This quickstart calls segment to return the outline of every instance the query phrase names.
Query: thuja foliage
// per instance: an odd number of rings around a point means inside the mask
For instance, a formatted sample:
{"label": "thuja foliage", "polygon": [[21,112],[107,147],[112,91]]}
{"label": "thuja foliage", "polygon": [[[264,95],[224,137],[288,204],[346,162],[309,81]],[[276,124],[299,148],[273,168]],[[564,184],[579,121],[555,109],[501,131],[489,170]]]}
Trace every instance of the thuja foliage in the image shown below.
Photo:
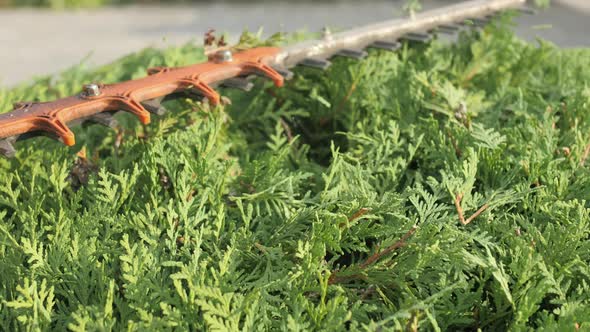
{"label": "thuja foliage", "polygon": [[[77,128],[78,145],[73,151],[42,137],[20,144],[16,159],[0,161],[0,325],[7,330],[287,330],[556,330],[590,330],[589,154],[590,148],[590,50],[562,50],[542,40],[530,45],[513,36],[506,17],[482,31],[463,32],[455,43],[432,42],[428,45],[405,45],[398,54],[372,50],[369,58],[361,62],[338,58],[326,73],[298,68],[296,78],[280,90],[260,80],[251,94],[223,91],[233,104],[212,109],[199,102],[181,100],[169,103],[170,113],[146,128],[122,114],[117,132],[94,126]],[[201,49],[189,45],[164,51],[148,49],[93,72],[74,68],[57,79],[41,79],[32,86],[3,91],[0,100],[2,110],[16,100],[45,100],[76,93],[85,81],[111,82],[142,76],[149,66],[189,64],[203,59]]]}

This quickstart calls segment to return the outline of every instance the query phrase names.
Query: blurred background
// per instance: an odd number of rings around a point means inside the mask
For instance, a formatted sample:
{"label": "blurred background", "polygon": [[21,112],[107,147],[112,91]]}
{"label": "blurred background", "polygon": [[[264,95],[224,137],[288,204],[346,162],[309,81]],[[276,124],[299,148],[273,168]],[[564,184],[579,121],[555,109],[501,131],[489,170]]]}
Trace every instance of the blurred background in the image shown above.
{"label": "blurred background", "polygon": [[[0,87],[9,87],[42,75],[52,74],[83,62],[91,66],[106,64],[124,55],[149,47],[164,47],[193,41],[201,43],[204,32],[211,28],[216,29],[219,34],[225,32],[235,40],[245,28],[254,32],[262,27],[267,35],[277,32],[317,31],[324,27],[345,28],[406,15],[403,8],[407,0],[375,0],[287,1],[283,0],[183,1],[170,1],[162,2],[139,0],[0,0]],[[541,10],[535,16],[523,15],[518,19],[517,34],[531,41],[540,36],[562,47],[577,47],[590,46],[590,0],[553,0],[549,9]],[[462,0],[421,0],[422,11],[455,3]]]}

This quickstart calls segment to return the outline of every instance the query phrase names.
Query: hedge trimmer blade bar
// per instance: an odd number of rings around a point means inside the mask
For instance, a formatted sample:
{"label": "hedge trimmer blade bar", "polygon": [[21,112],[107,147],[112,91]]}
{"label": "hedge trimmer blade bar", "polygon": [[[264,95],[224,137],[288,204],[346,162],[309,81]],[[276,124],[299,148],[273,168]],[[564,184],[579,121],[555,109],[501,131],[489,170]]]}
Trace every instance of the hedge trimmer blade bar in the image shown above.
{"label": "hedge trimmer blade bar", "polygon": [[13,143],[17,140],[41,134],[55,138],[69,146],[75,145],[75,137],[68,124],[89,121],[111,127],[116,123],[112,116],[114,112],[123,111],[132,113],[144,124],[149,124],[152,114],[161,115],[165,110],[160,102],[164,97],[182,92],[204,96],[212,104],[220,103],[220,95],[211,87],[217,85],[234,87],[247,91],[252,87],[243,77],[255,74],[269,78],[279,87],[283,85],[284,79],[289,79],[293,74],[287,69],[298,64],[326,70],[331,63],[326,59],[335,56],[362,59],[367,56],[365,48],[372,47],[394,51],[400,48],[399,40],[418,42],[429,42],[432,33],[439,31],[450,33],[459,29],[458,25],[470,20],[475,27],[487,23],[490,16],[502,10],[522,5],[526,0],[475,0],[422,13],[412,18],[391,20],[334,34],[325,29],[322,39],[307,41],[283,48],[273,47],[259,47],[233,53],[227,48],[221,49],[210,56],[207,62],[179,68],[158,67],[149,69],[147,77],[108,85],[97,83],[87,83],[79,94],[49,102],[18,102],[11,112],[0,114],[0,153],[9,157],[15,154]]}

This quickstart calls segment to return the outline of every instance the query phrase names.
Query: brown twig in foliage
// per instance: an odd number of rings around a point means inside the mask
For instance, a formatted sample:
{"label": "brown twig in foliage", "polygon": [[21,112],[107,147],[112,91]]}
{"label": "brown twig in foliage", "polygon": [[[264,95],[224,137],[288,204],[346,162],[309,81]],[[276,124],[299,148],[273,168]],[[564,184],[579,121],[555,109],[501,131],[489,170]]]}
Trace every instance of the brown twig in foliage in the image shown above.
{"label": "brown twig in foliage", "polygon": [[[414,234],[418,226],[413,226],[409,231],[400,238],[397,242],[381,251],[380,251],[378,245],[374,254],[362,263],[357,266],[363,270],[372,265],[384,256],[405,245],[408,238]],[[366,277],[359,274],[354,274],[346,276],[338,276],[338,269],[332,273],[329,279],[328,283],[332,284],[356,278],[362,279]]]}
{"label": "brown twig in foliage", "polygon": [[217,46],[220,47],[224,47],[228,45],[226,41],[225,40],[225,36],[223,35],[218,39],[217,44]]}
{"label": "brown twig in foliage", "polygon": [[370,296],[375,293],[375,287],[372,285],[371,285],[361,293],[360,298],[361,300],[365,300],[366,299]]}
{"label": "brown twig in foliage", "polygon": [[449,128],[449,130],[447,130],[447,136],[448,136],[455,151],[455,154],[457,158],[461,158],[462,154],[462,152],[458,145],[457,141],[452,133]]}
{"label": "brown twig in foliage", "polygon": [[358,210],[358,211],[348,218],[348,221],[351,222],[359,218],[371,210],[367,208],[362,208]]}
{"label": "brown twig in foliage", "polygon": [[84,147],[77,153],[77,157],[72,168],[68,176],[68,180],[69,180],[73,190],[76,191],[87,184],[92,174],[97,173],[99,168],[98,167],[98,155],[94,156],[93,160],[87,157],[86,148]]}
{"label": "brown twig in foliage", "polygon": [[289,125],[286,120],[282,117],[280,117],[279,121],[284,130],[287,137],[289,143],[291,143],[292,142],[294,137],[293,136],[292,131]]}
{"label": "brown twig in foliage", "polygon": [[345,104],[351,97],[354,91],[356,90],[357,84],[358,79],[351,84],[351,85],[345,96],[336,107],[335,114],[337,114],[343,109]]}
{"label": "brown twig in foliage", "polygon": [[473,220],[482,213],[490,206],[486,203],[475,212],[471,217],[466,220],[466,224],[470,223]]}
{"label": "brown twig in foliage", "polygon": [[458,213],[460,222],[465,225],[465,220],[463,210],[460,203],[463,197],[463,195],[464,194],[460,193],[456,195],[454,202],[457,212]]}
{"label": "brown twig in foliage", "polygon": [[362,75],[357,75],[357,76],[351,84],[345,96],[340,102],[337,106],[335,110],[335,114],[338,114],[344,107],[344,106],[348,100],[352,97],[352,95],[356,89]]}
{"label": "brown twig in foliage", "polygon": [[[371,210],[367,208],[361,208],[351,216],[347,219],[349,223],[361,217]],[[338,227],[342,228],[346,226],[346,223],[340,223]]]}
{"label": "brown twig in foliage", "polygon": [[360,269],[364,269],[373,264],[381,258],[399,248],[404,246],[406,241],[410,236],[414,234],[417,228],[416,226],[413,226],[407,233],[402,236],[402,238],[392,245],[386,248],[382,251],[377,251],[366,260],[366,261],[359,265]]}
{"label": "brown twig in foliage", "polygon": [[411,315],[411,317],[408,321],[406,327],[406,331],[414,332],[418,332],[418,313],[417,311],[413,311]]}
{"label": "brown twig in foliage", "polygon": [[204,35],[203,43],[204,45],[205,53],[209,58],[218,51],[228,49],[228,45],[223,35],[218,38],[215,35],[215,29],[209,29]]}
{"label": "brown twig in foliage", "polygon": [[456,195],[454,202],[456,209],[458,213],[461,224],[466,225],[473,221],[473,220],[486,210],[489,206],[488,202],[482,206],[471,216],[467,219],[464,218],[464,213],[460,203],[463,197],[463,193],[460,193]]}
{"label": "brown twig in foliage", "polygon": [[584,166],[586,161],[590,154],[590,143],[586,145],[583,155],[580,161],[580,166]]}
{"label": "brown twig in foliage", "polygon": [[205,33],[204,38],[204,46],[213,46],[216,39],[214,32],[216,31],[214,29],[210,29]]}

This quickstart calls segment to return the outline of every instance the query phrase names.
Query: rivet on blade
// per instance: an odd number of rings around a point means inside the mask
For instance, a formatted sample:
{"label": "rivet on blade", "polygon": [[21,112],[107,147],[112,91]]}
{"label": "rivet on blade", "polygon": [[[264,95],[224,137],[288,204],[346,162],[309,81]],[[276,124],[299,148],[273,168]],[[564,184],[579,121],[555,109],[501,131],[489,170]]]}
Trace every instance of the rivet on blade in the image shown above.
{"label": "rivet on blade", "polygon": [[215,58],[216,62],[221,63],[229,62],[233,61],[233,55],[231,51],[229,50],[221,50],[216,53],[215,54]]}
{"label": "rivet on blade", "polygon": [[101,94],[101,90],[99,85],[95,83],[89,83],[91,84],[87,84],[83,85],[83,95],[87,97],[95,97],[100,95]]}

